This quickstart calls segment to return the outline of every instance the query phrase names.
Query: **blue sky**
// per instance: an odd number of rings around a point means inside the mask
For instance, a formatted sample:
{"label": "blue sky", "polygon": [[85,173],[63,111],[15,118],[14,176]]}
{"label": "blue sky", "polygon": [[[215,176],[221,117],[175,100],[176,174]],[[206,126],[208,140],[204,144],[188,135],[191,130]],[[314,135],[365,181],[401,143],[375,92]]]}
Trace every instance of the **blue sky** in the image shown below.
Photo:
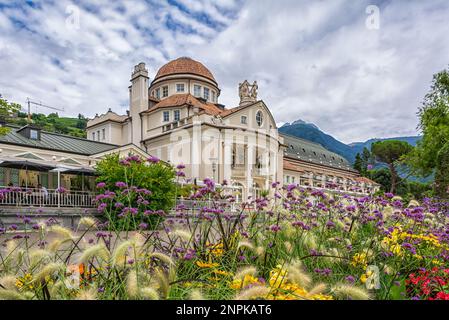
{"label": "blue sky", "polygon": [[[238,83],[245,79],[258,81],[260,98],[266,102],[279,124],[300,119],[315,123],[323,130],[347,143],[375,137],[388,137],[416,134],[416,111],[429,87],[432,75],[448,66],[449,2],[445,0],[423,1],[415,0],[373,1],[366,0],[290,1],[239,0],[193,1],[189,0],[147,1],[140,0],[114,1],[101,0],[93,1],[10,1],[0,0],[0,92],[5,98],[24,104],[28,96],[49,105],[66,108],[65,115],[76,115],[80,112],[91,117],[110,108],[123,114],[128,106],[128,89],[130,74],[134,65],[142,61],[146,63],[152,77],[164,63],[180,56],[188,56],[203,62],[214,74],[222,90],[220,102],[231,108],[238,103]],[[381,9],[379,29],[372,30],[366,27],[366,7],[373,3]]]}

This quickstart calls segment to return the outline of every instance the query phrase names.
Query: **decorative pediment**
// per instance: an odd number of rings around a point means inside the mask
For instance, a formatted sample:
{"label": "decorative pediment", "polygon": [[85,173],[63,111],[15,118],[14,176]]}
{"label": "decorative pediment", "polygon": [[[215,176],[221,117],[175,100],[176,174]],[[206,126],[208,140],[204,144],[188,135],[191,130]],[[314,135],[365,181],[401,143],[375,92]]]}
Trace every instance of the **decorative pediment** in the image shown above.
{"label": "decorative pediment", "polygon": [[64,158],[60,160],[57,162],[69,164],[81,165],[81,163],[71,158]]}
{"label": "decorative pediment", "polygon": [[18,154],[14,156],[16,157],[29,159],[40,160],[46,160],[44,159],[43,158],[38,156],[33,153],[29,152],[25,152],[27,153]]}

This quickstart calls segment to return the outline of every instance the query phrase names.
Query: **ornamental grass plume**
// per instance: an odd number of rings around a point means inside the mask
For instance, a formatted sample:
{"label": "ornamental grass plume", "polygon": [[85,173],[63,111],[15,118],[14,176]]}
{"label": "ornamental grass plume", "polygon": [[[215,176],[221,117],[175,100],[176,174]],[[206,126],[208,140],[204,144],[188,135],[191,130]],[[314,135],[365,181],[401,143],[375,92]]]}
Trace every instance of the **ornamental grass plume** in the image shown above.
{"label": "ornamental grass plume", "polygon": [[0,300],[25,300],[25,299],[18,291],[14,290],[9,290],[1,289],[0,287]]}
{"label": "ornamental grass plume", "polygon": [[134,299],[138,297],[139,290],[138,285],[137,273],[135,270],[131,270],[128,275],[126,281],[126,291],[128,295],[131,299]]}
{"label": "ornamental grass plume", "polygon": [[16,287],[16,282],[17,280],[15,276],[11,275],[5,275],[0,278],[0,285],[4,288],[10,290],[15,289]]}
{"label": "ornamental grass plume", "polygon": [[50,258],[52,253],[47,250],[41,249],[32,249],[31,251],[30,249],[28,256],[30,260],[30,268],[33,269],[43,262],[47,262]]}
{"label": "ornamental grass plume", "polygon": [[286,252],[290,254],[291,253],[293,248],[292,244],[288,241],[285,241],[284,244],[286,251]]}
{"label": "ornamental grass plume", "polygon": [[109,252],[104,243],[100,243],[95,245],[94,245],[84,250],[79,259],[80,264],[81,263],[88,263],[91,259],[96,258],[98,258],[104,261],[108,261],[109,259]]}
{"label": "ornamental grass plume", "polygon": [[334,293],[336,297],[345,299],[358,300],[368,300],[371,298],[370,295],[367,290],[353,285],[347,284],[338,284],[332,288],[332,292]]}
{"label": "ornamental grass plume", "polygon": [[242,280],[244,279],[246,275],[254,276],[257,272],[257,271],[256,267],[252,266],[247,267],[243,268],[236,272],[235,277],[234,275],[234,280]]}
{"label": "ornamental grass plume", "polygon": [[305,246],[310,250],[318,249],[317,248],[316,237],[313,233],[309,232],[306,232],[302,241]]}
{"label": "ornamental grass plume", "polygon": [[156,258],[170,266],[176,265],[172,258],[165,254],[160,252],[154,252],[149,255],[150,258]]}
{"label": "ornamental grass plume", "polygon": [[414,199],[410,200],[410,201],[408,205],[408,207],[419,207],[420,205],[420,204],[417,200]]}
{"label": "ornamental grass plume", "polygon": [[256,255],[259,257],[263,257],[265,253],[265,248],[262,246],[258,246],[255,250]]}
{"label": "ornamental grass plume", "polygon": [[265,298],[270,292],[270,288],[269,288],[265,286],[257,285],[249,288],[240,292],[240,293],[236,295],[234,299],[237,300],[248,300],[260,298]]}
{"label": "ornamental grass plume", "polygon": [[69,229],[68,228],[57,225],[53,225],[50,229],[50,230],[48,231],[53,232],[59,235],[64,239],[73,239],[74,237],[72,231]]}
{"label": "ornamental grass plume", "polygon": [[169,234],[175,237],[178,237],[187,242],[190,242],[192,238],[192,235],[189,231],[180,229],[178,229],[171,231]]}
{"label": "ornamental grass plume", "polygon": [[156,280],[156,282],[159,288],[161,295],[162,298],[165,299],[168,297],[170,289],[170,285],[169,276],[163,269],[159,268],[157,268],[154,273],[154,276]]}
{"label": "ornamental grass plume", "polygon": [[62,263],[53,262],[48,264],[44,267],[37,273],[35,277],[35,281],[40,282],[42,282],[48,276],[50,276],[65,269],[66,265]]}
{"label": "ornamental grass plume", "polygon": [[291,282],[296,284],[301,287],[305,288],[309,287],[312,281],[311,277],[303,270],[301,261],[300,260],[296,260],[286,265],[287,275],[287,279]]}
{"label": "ornamental grass plume", "polygon": [[132,245],[133,247],[133,241],[129,240],[127,240],[118,245],[113,252],[111,262],[113,266],[116,266],[125,262],[126,254],[128,250]]}
{"label": "ornamental grass plume", "polygon": [[84,289],[79,291],[76,297],[76,300],[97,300],[97,289],[93,287],[94,288]]}
{"label": "ornamental grass plume", "polygon": [[199,289],[193,289],[189,294],[189,300],[206,300],[202,293]]}
{"label": "ornamental grass plume", "polygon": [[79,222],[78,225],[78,229],[81,226],[86,226],[84,227],[90,228],[94,227],[96,225],[96,221],[93,218],[89,217],[82,217]]}
{"label": "ornamental grass plume", "polygon": [[55,239],[49,244],[48,248],[51,252],[55,252],[59,250],[62,245],[72,240],[72,238],[67,238],[62,240],[60,239]]}
{"label": "ornamental grass plume", "polygon": [[327,285],[323,283],[320,283],[316,285],[307,293],[306,298],[309,298],[315,295],[317,295],[321,294],[326,291],[327,287]]}
{"label": "ornamental grass plume", "polygon": [[254,246],[250,241],[242,240],[238,242],[237,249],[244,248],[246,248],[252,251],[254,250]]}
{"label": "ornamental grass plume", "polygon": [[149,287],[145,287],[140,290],[140,295],[143,299],[150,300],[159,300],[159,293],[153,288]]}

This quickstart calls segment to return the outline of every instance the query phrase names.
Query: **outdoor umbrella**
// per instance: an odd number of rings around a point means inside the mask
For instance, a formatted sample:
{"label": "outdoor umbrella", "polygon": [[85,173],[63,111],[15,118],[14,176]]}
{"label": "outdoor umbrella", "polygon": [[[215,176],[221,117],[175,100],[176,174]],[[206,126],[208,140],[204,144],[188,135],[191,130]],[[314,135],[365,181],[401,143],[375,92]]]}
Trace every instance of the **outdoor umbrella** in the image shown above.
{"label": "outdoor umbrella", "polygon": [[4,159],[0,159],[0,167],[12,168],[17,169],[22,169],[26,170],[26,174],[25,187],[28,187],[28,170],[39,171],[47,172],[48,171],[54,168],[54,166],[33,161],[25,160],[20,160],[10,159],[6,160]]}

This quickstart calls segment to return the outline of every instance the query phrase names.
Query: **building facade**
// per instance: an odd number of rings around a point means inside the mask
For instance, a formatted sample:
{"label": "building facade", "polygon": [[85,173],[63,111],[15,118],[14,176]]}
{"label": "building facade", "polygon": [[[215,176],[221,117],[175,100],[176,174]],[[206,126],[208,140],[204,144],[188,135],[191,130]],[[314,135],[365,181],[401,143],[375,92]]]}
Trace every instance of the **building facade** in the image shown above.
{"label": "building facade", "polygon": [[[346,160],[318,145],[292,137],[286,137],[279,134],[275,121],[267,105],[258,98],[258,86],[256,80],[251,84],[245,80],[238,87],[240,102],[238,106],[227,108],[219,103],[220,87],[213,74],[202,63],[186,57],[181,57],[162,66],[151,81],[144,62],[136,65],[130,79],[129,94],[129,111],[124,115],[119,115],[110,110],[89,120],[87,127],[87,138],[92,141],[120,146],[130,146],[157,157],[174,165],[184,165],[187,178],[199,183],[207,177],[219,182],[226,181],[229,187],[244,198],[251,196],[258,196],[262,190],[268,190],[271,183],[278,181],[282,183],[301,183],[307,175],[309,185],[319,187],[315,180],[341,182],[341,190],[349,190],[352,183],[359,184],[357,172],[351,168]],[[302,158],[289,146],[294,146],[304,154]],[[330,158],[331,162],[319,160],[322,156]],[[356,189],[368,192],[369,187]],[[323,189],[330,183],[321,183]]]}

